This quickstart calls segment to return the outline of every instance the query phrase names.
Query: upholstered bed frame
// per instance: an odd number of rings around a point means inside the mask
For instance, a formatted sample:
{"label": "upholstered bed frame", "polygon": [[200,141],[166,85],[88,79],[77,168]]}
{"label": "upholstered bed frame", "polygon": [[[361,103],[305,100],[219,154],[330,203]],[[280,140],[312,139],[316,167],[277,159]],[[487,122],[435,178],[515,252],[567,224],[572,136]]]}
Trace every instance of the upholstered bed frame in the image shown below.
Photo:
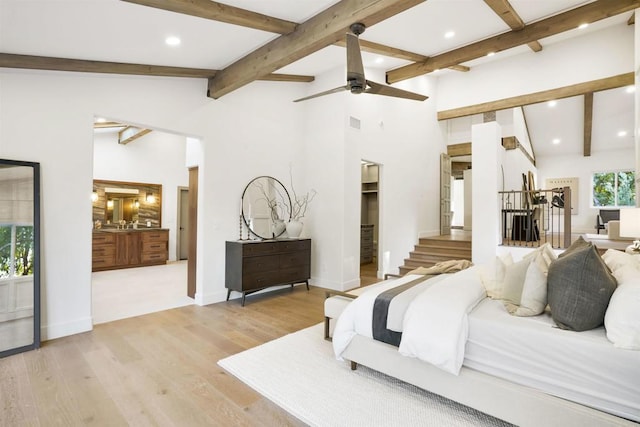
{"label": "upholstered bed frame", "polygon": [[358,363],[411,384],[519,426],[555,426],[570,427],[637,426],[639,424],[523,386],[465,367],[455,376],[420,360],[403,356],[398,352],[396,347],[358,335],[356,335],[343,354],[344,359],[351,361],[352,369],[356,369]]}

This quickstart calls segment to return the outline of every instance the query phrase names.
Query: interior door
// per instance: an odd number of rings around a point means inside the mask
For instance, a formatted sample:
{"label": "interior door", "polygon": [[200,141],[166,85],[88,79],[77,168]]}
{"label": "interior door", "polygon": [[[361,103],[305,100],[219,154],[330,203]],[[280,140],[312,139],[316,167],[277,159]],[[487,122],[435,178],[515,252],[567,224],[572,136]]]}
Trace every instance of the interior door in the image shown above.
{"label": "interior door", "polygon": [[189,226],[189,202],[188,198],[189,194],[188,188],[179,188],[179,209],[178,250],[178,260],[184,260],[188,259]]}
{"label": "interior door", "polygon": [[189,229],[188,236],[187,287],[187,295],[192,298],[195,298],[196,288],[196,260],[197,238],[197,219],[198,197],[198,167],[189,168],[188,212],[188,217]]}
{"label": "interior door", "polygon": [[40,239],[40,190],[39,163],[0,160],[0,347],[0,358],[40,347]]}
{"label": "interior door", "polygon": [[441,153],[440,172],[440,231],[441,235],[447,235],[451,234],[451,219],[452,215],[451,210],[451,159],[449,155],[445,153]]}

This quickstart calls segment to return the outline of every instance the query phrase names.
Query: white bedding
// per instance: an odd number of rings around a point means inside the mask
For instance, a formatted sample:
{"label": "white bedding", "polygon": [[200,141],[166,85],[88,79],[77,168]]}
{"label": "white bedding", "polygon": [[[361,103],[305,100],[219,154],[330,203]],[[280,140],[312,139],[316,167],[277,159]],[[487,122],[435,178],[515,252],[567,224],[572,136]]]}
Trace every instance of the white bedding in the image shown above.
{"label": "white bedding", "polygon": [[464,362],[464,366],[607,412],[640,422],[640,351],[616,349],[607,339],[603,327],[583,332],[566,331],[556,327],[549,314],[524,318],[509,315],[501,302],[485,298],[469,316],[469,333]]}
{"label": "white bedding", "polygon": [[[402,354],[434,364],[442,369],[457,375],[462,365],[467,337],[468,327],[467,313],[486,295],[476,268],[472,267],[455,274],[445,274],[433,277],[425,283],[416,286],[420,289],[415,299],[407,305],[402,326],[402,337],[399,350]],[[339,359],[353,337],[357,334],[372,338],[373,305],[377,296],[390,288],[415,280],[418,276],[409,275],[400,279],[382,283],[370,290],[363,293],[347,307],[339,317],[333,335],[334,352]]]}

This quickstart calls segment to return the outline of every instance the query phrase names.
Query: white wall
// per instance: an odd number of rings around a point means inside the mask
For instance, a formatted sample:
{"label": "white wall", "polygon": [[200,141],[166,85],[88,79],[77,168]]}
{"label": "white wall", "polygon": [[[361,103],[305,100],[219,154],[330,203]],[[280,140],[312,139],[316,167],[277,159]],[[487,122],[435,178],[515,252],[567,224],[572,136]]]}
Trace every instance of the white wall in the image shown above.
{"label": "white wall", "polygon": [[117,132],[101,133],[96,133],[94,137],[93,174],[94,179],[158,184],[162,184],[162,222],[161,227],[169,229],[169,261],[176,261],[177,233],[178,187],[188,187],[188,170],[186,166],[186,137],[159,131],[154,131],[126,145],[117,144]]}
{"label": "white wall", "polygon": [[552,178],[579,177],[579,183],[578,214],[571,217],[572,223],[572,229],[574,233],[595,233],[596,216],[599,209],[591,207],[591,175],[595,172],[618,170],[635,170],[635,154],[634,149],[602,152],[593,152],[590,157],[577,156],[538,157],[538,182],[544,186],[545,179]]}
{"label": "white wall", "polygon": [[[42,168],[42,310],[43,340],[91,330],[91,208],[89,200],[93,177],[93,120],[96,115],[190,137],[197,147],[182,164],[199,164],[198,263],[196,303],[205,304],[224,300],[224,241],[237,239],[239,200],[245,185],[256,175],[272,175],[288,185],[290,164],[298,191],[314,188],[319,192],[305,221],[303,236],[313,237],[312,274],[316,283],[341,290],[358,283],[360,158],[366,158],[383,164],[381,197],[388,197],[388,205],[381,206],[381,251],[388,252],[388,268],[395,271],[417,240],[418,232],[437,229],[438,216],[432,202],[437,190],[437,161],[430,155],[442,149],[433,100],[422,103],[371,96],[336,95],[304,105],[290,102],[325,82],[331,87],[344,80],[344,72],[319,77],[313,85],[266,82],[256,82],[218,100],[206,98],[206,80],[105,75],[2,69],[0,75],[0,157],[41,162]],[[435,91],[430,79],[422,78],[403,84],[432,96]],[[349,114],[362,118],[363,130],[354,136],[347,128]]]}

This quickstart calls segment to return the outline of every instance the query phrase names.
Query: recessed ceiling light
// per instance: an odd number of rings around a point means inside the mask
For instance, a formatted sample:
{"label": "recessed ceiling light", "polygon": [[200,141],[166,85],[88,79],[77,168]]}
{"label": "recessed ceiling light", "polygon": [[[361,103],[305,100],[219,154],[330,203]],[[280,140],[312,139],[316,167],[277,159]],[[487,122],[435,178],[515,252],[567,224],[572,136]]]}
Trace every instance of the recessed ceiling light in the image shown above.
{"label": "recessed ceiling light", "polygon": [[633,86],[628,86],[626,89],[626,93],[634,93],[636,91],[636,87],[632,85]]}
{"label": "recessed ceiling light", "polygon": [[627,131],[623,130],[622,130],[617,133],[618,138],[619,137],[623,137],[627,135]]}
{"label": "recessed ceiling light", "polygon": [[378,57],[375,59],[375,63],[378,64],[382,64],[384,62],[384,58],[382,57]]}
{"label": "recessed ceiling light", "polygon": [[552,141],[553,144],[556,145],[560,144],[561,140],[558,138],[554,138]]}
{"label": "recessed ceiling light", "polygon": [[495,52],[490,52],[486,55],[490,57],[491,56],[495,55]]}
{"label": "recessed ceiling light", "polygon": [[170,46],[177,46],[181,44],[181,39],[175,36],[170,36],[165,39],[165,43]]}
{"label": "recessed ceiling light", "polygon": [[588,27],[590,25],[587,23],[583,23],[579,25],[578,28],[579,29],[584,29]]}
{"label": "recessed ceiling light", "polygon": [[455,32],[453,31],[447,31],[444,35],[445,38],[450,39],[448,38],[453,38],[455,36]]}
{"label": "recessed ceiling light", "polygon": [[550,100],[552,101],[548,101],[547,105],[549,106],[547,107],[551,107],[551,108],[556,106],[557,105],[557,101],[555,100]]}

